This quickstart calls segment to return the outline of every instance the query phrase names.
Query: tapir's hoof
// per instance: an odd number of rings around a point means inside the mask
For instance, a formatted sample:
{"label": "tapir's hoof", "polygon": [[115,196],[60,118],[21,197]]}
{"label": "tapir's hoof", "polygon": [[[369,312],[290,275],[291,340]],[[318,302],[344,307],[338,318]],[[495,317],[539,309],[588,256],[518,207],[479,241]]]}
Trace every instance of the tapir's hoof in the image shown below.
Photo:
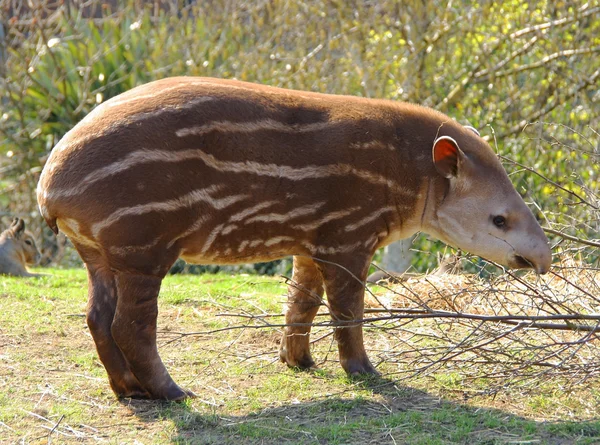
{"label": "tapir's hoof", "polygon": [[371,363],[367,360],[351,360],[344,361],[343,367],[346,371],[348,375],[352,377],[365,376],[379,376],[382,374],[374,368]]}
{"label": "tapir's hoof", "polygon": [[304,363],[300,366],[296,365],[297,366],[289,365],[288,366],[289,368],[295,370],[308,372],[313,371],[317,371],[320,369],[311,359],[312,364]]}
{"label": "tapir's hoof", "polygon": [[131,398],[132,399],[151,399],[152,397],[150,393],[143,388],[132,374],[130,373],[117,380],[109,377],[109,382],[112,389],[119,399]]}
{"label": "tapir's hoof", "polygon": [[183,401],[189,398],[193,398],[197,396],[191,391],[183,388],[182,388],[177,385],[173,385],[167,390],[165,395],[154,397],[157,399],[172,401]]}
{"label": "tapir's hoof", "polygon": [[161,393],[152,393],[143,390],[129,391],[117,394],[120,399],[128,399],[156,400],[179,401],[183,401],[189,398],[194,398],[197,396],[192,391],[181,388],[176,385],[174,385]]}
{"label": "tapir's hoof", "polygon": [[280,351],[280,360],[284,363],[291,368],[296,368],[304,370],[314,369],[318,369],[315,363],[310,354],[306,354],[297,359],[289,357],[286,349],[282,348]]}
{"label": "tapir's hoof", "polygon": [[186,394],[187,398],[195,398],[198,396],[192,391],[184,388],[183,390]]}
{"label": "tapir's hoof", "polygon": [[152,398],[150,394],[146,391],[142,390],[136,390],[134,391],[129,391],[121,393],[118,393],[117,396],[120,399],[136,399],[145,400],[150,399]]}
{"label": "tapir's hoof", "polygon": [[372,369],[368,370],[354,371],[348,374],[351,377],[366,377],[368,376],[377,377],[381,376],[381,373],[375,369]]}

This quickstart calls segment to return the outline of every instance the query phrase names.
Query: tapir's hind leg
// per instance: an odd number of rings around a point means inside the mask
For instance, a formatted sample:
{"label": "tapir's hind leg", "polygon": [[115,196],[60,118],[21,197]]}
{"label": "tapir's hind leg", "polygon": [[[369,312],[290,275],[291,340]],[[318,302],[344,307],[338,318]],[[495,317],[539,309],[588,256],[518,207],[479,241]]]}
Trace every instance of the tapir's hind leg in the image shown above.
{"label": "tapir's hind leg", "polygon": [[124,273],[116,273],[116,285],[118,296],[116,311],[111,331],[115,340],[130,366],[133,373],[141,385],[153,399],[180,400],[193,394],[184,391],[173,381],[161,360],[158,353],[156,341],[156,334],[158,307],[157,300],[162,279],[154,276]]}
{"label": "tapir's hind leg", "polygon": [[112,337],[111,330],[117,303],[117,294],[114,274],[108,268],[88,263],[87,267],[88,275],[88,291],[89,297],[87,315],[87,323],[97,348],[99,357],[106,369],[112,389],[119,397],[149,398],[149,394],[140,384],[132,372],[123,354]]}
{"label": "tapir's hind leg", "polygon": [[[286,324],[311,324],[322,302],[323,290],[323,280],[321,273],[312,259],[307,257],[294,256],[292,283],[288,287],[288,300],[286,316]],[[280,353],[281,360],[290,366],[304,368],[314,367],[314,362],[311,356],[309,348],[309,340],[310,326],[286,326],[281,342]]]}

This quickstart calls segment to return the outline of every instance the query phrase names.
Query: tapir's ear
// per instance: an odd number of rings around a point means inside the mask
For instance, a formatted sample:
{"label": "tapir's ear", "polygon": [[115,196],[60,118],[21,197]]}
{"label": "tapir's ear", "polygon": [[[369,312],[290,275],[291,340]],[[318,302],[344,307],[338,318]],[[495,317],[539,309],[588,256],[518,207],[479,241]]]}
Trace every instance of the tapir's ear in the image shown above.
{"label": "tapir's ear", "polygon": [[467,129],[468,129],[473,132],[478,136],[480,136],[480,134],[478,130],[472,126],[471,126],[468,125],[464,127]]}
{"label": "tapir's ear", "polygon": [[443,176],[447,178],[456,177],[457,175],[460,158],[464,155],[458,146],[457,142],[452,138],[448,136],[441,136],[434,141],[432,153],[433,153],[433,160],[436,170]]}

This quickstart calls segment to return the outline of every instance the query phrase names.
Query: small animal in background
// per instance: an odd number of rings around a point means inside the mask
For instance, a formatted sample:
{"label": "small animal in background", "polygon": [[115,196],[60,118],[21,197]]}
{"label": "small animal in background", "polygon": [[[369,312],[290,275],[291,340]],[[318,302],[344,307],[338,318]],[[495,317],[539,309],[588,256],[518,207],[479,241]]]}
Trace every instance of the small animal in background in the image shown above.
{"label": "small animal in background", "polygon": [[7,275],[29,277],[39,276],[27,271],[26,265],[36,265],[42,256],[36,246],[35,241],[31,233],[25,230],[25,222],[20,218],[15,218],[10,227],[0,234],[0,275]]}

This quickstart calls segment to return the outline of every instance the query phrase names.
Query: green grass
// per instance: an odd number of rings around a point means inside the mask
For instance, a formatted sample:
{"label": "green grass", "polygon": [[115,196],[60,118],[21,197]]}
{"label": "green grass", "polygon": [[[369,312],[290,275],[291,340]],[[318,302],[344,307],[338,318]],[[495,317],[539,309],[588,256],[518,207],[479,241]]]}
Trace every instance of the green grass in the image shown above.
{"label": "green grass", "polygon": [[[509,388],[493,397],[478,396],[463,401],[464,376],[442,369],[431,377],[399,382],[392,377],[349,380],[340,368],[329,336],[315,344],[315,358],[323,364],[318,372],[305,372],[288,369],[278,361],[279,332],[278,328],[208,331],[240,325],[244,320],[222,314],[281,313],[286,289],[282,279],[256,276],[205,275],[201,276],[170,276],[165,280],[159,301],[159,351],[170,372],[180,384],[194,391],[199,397],[182,403],[118,400],[111,393],[104,370],[97,357],[85,323],[87,285],[85,270],[38,270],[50,275],[37,279],[0,278],[0,443],[116,443],[240,444],[352,444],[383,443],[432,444],[487,444],[525,443],[548,444],[600,444],[600,423],[597,410],[590,409],[589,400],[597,399],[599,391],[587,388],[567,393],[548,383],[540,384],[535,394],[521,397]],[[383,333],[372,329],[366,334],[367,348]],[[379,367],[384,373],[391,367],[384,363]],[[179,338],[177,333],[199,333]]]}

